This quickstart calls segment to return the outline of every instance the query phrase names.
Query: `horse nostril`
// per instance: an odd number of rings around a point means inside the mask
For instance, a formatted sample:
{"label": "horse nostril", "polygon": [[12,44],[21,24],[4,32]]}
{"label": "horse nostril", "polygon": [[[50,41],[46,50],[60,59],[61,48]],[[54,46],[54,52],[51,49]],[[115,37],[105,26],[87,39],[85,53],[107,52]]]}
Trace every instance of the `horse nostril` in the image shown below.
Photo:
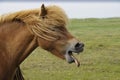
{"label": "horse nostril", "polygon": [[76,49],[84,47],[84,44],[82,43],[77,43],[75,46]]}
{"label": "horse nostril", "polygon": [[80,43],[77,43],[75,46],[75,48],[78,48],[80,45]]}

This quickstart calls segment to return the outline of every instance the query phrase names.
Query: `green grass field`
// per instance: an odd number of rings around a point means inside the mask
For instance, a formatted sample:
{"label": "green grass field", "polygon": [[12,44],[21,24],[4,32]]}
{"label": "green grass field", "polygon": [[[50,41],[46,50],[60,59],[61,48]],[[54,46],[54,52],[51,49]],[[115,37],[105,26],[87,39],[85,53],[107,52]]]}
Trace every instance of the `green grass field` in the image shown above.
{"label": "green grass field", "polygon": [[91,18],[87,19],[74,19],[70,20],[68,27],[68,30],[76,37],[80,40],[85,43],[85,48],[84,52],[79,55],[75,55],[80,61],[81,62],[81,66],[77,68],[75,64],[68,64],[65,60],[61,60],[61,59],[53,55],[46,51],[39,48],[38,48],[21,64],[22,71],[26,80],[120,80],[120,18],[110,18],[104,19]]}

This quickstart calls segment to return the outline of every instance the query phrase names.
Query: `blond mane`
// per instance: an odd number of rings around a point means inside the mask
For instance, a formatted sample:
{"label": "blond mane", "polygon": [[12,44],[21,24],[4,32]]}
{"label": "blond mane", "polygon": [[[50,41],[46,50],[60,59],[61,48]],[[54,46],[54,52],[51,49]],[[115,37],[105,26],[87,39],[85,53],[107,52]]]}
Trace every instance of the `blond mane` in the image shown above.
{"label": "blond mane", "polygon": [[[25,25],[28,26],[28,27],[32,32],[33,33],[42,38],[50,41],[56,40],[56,36],[60,35],[61,34],[57,34],[59,33],[52,30],[55,26],[61,26],[65,27],[67,25],[68,19],[66,15],[62,9],[59,7],[54,5],[52,6],[47,6],[46,8],[47,12],[47,16],[46,14],[44,21],[39,15],[41,13],[40,9],[41,10],[40,8],[38,9],[39,8],[31,10],[26,10],[13,13],[0,16],[0,24],[3,24],[7,22],[11,22],[15,19],[18,19],[22,21],[22,23],[23,21]],[[49,34],[51,35],[46,35]]]}

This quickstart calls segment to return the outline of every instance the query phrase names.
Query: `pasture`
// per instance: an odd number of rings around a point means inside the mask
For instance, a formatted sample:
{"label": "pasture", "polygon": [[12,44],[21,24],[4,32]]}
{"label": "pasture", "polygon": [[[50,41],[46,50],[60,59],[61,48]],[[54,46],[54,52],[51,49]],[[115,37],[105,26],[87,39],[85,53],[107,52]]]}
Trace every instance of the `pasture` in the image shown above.
{"label": "pasture", "polygon": [[68,28],[69,32],[74,35],[74,36],[80,40],[85,43],[85,48],[84,52],[79,55],[75,55],[81,63],[81,65],[82,66],[78,67],[74,64],[69,64],[64,60],[63,60],[40,48],[38,48],[23,62],[21,66],[23,74],[25,78],[25,80],[120,80],[120,18],[106,18],[100,19],[94,18],[90,18],[88,19],[71,19],[69,23]]}

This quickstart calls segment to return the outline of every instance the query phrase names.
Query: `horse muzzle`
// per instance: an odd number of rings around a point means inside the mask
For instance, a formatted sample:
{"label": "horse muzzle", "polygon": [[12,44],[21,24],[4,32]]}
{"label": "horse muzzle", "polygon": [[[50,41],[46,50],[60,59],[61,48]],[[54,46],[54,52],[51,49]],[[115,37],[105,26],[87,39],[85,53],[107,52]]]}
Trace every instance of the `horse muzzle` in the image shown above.
{"label": "horse muzzle", "polygon": [[74,42],[70,44],[66,52],[65,57],[66,61],[69,63],[74,63],[79,67],[80,66],[80,62],[78,60],[73,54],[73,53],[76,54],[80,54],[78,53],[83,52],[84,48],[84,44],[77,41],[74,41]]}

